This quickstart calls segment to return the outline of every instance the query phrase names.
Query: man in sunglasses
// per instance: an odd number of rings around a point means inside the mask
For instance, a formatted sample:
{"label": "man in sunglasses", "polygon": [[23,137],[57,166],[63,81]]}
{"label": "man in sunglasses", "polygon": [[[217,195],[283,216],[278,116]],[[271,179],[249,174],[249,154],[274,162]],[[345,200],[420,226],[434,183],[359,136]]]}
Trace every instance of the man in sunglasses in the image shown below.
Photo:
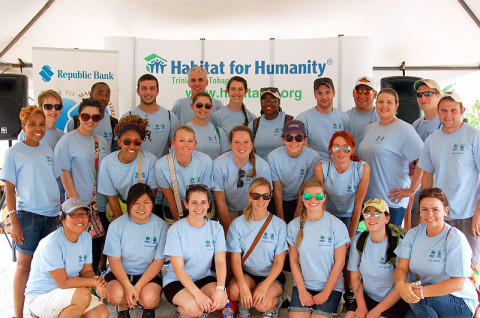
{"label": "man in sunglasses", "polygon": [[424,117],[416,120],[413,124],[413,126],[423,141],[425,142],[426,138],[441,127],[441,124],[438,116],[437,105],[440,95],[441,90],[439,84],[435,81],[431,79],[424,79],[414,82],[414,88],[416,90],[417,100],[418,104],[424,113]]}
{"label": "man in sunglasses", "polygon": [[353,91],[353,95],[355,106],[346,112],[349,117],[349,127],[348,131],[354,136],[357,145],[359,145],[363,138],[366,127],[372,123],[379,121],[379,116],[375,108],[374,103],[377,96],[377,92],[375,89],[375,84],[373,78],[365,76],[361,76],[356,80],[355,87]]}
{"label": "man in sunglasses", "polygon": [[[189,122],[193,120],[194,116],[193,111],[190,106],[192,103],[192,97],[200,92],[205,92],[206,88],[208,85],[208,73],[204,67],[198,66],[194,66],[189,69],[188,74],[188,85],[191,91],[190,96],[183,98],[177,100],[174,104],[172,111],[177,117],[180,123],[180,125],[184,125]],[[214,98],[212,93],[212,99],[213,109],[211,113],[212,114],[216,111],[221,109],[224,105],[220,100]]]}

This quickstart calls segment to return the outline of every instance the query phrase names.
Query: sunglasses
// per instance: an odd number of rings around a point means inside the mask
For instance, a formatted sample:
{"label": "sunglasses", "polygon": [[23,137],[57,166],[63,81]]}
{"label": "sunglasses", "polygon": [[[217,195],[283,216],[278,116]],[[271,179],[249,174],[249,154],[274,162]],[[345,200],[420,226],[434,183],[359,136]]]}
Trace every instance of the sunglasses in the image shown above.
{"label": "sunglasses", "polygon": [[238,173],[237,188],[242,188],[244,185],[244,183],[242,179],[245,175],[246,174],[245,170],[240,169]]}
{"label": "sunglasses", "polygon": [[58,111],[62,109],[63,108],[61,104],[43,104],[43,108],[47,110],[52,110],[53,108]]}
{"label": "sunglasses", "polygon": [[380,219],[384,213],[379,211],[364,211],[366,212],[362,212],[363,218],[366,219],[370,218],[373,215],[376,219]]}
{"label": "sunglasses", "polygon": [[363,89],[355,89],[353,90],[354,94],[359,95],[371,95],[373,94],[373,90]]}
{"label": "sunglasses", "polygon": [[122,145],[128,146],[133,142],[135,146],[141,146],[143,141],[142,139],[135,139],[125,138],[123,139],[118,139],[124,144]]}
{"label": "sunglasses", "polygon": [[304,137],[303,137],[299,135],[298,135],[294,137],[290,135],[288,135],[284,137],[287,142],[292,142],[295,138],[295,141],[300,142],[302,142],[304,139]]}
{"label": "sunglasses", "polygon": [[262,198],[266,201],[271,199],[271,193],[264,193],[262,194],[258,193],[250,192],[250,195],[253,200],[260,200],[258,199]]}
{"label": "sunglasses", "polygon": [[89,216],[87,212],[84,212],[80,213],[72,213],[68,214],[70,217],[75,219],[80,217],[84,218],[88,218]]}
{"label": "sunglasses", "polygon": [[351,147],[348,145],[338,146],[340,145],[333,145],[331,149],[333,153],[338,153],[341,149],[346,153],[350,153],[351,151]]}
{"label": "sunglasses", "polygon": [[85,114],[87,113],[82,113],[80,116],[81,120],[84,121],[89,121],[91,118],[93,121],[94,122],[99,122],[101,118],[101,115],[97,114],[93,115]]}
{"label": "sunglasses", "polygon": [[308,201],[309,200],[311,200],[314,196],[316,200],[320,201],[324,199],[325,195],[322,193],[314,193],[316,194],[308,193],[304,193],[303,196],[304,199]]}
{"label": "sunglasses", "polygon": [[208,103],[202,104],[204,103],[198,102],[200,103],[195,104],[195,106],[198,110],[199,109],[203,107],[205,107],[206,110],[207,108],[207,110],[212,108],[213,107],[212,104]]}
{"label": "sunglasses", "polygon": [[417,92],[416,95],[419,99],[420,98],[423,96],[429,97],[436,94],[435,92],[431,91],[428,91],[424,92]]}

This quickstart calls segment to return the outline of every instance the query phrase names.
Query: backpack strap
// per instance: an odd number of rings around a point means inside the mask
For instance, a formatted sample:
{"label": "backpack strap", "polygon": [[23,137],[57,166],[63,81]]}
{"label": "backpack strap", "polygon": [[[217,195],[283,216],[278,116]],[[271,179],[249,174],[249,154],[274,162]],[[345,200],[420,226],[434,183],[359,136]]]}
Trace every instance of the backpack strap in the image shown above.
{"label": "backpack strap", "polygon": [[358,264],[359,265],[361,261],[362,255],[365,249],[367,241],[368,235],[369,237],[369,232],[367,231],[363,231],[359,236],[356,244],[356,248],[359,253],[360,257]]}
{"label": "backpack strap", "polygon": [[391,262],[391,263],[396,269],[396,264],[397,256],[394,252],[398,245],[399,245],[400,241],[404,236],[406,232],[405,231],[401,226],[396,225],[392,224],[388,224],[386,228],[387,236],[387,244],[386,259]]}
{"label": "backpack strap", "polygon": [[117,124],[118,124],[118,120],[115,118],[111,116],[110,117],[110,123],[112,131],[111,152],[117,149],[116,145],[115,144],[115,140],[114,129]]}
{"label": "backpack strap", "polygon": [[254,129],[252,129],[254,136],[254,140],[256,136],[256,135],[259,125],[260,117],[258,117],[253,120],[252,128]]}

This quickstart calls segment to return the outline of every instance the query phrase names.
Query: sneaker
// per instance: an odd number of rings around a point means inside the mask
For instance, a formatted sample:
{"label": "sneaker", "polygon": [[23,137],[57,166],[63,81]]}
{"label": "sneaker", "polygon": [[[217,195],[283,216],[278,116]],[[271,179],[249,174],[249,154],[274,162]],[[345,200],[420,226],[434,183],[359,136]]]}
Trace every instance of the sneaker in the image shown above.
{"label": "sneaker", "polygon": [[238,302],[238,312],[236,317],[239,318],[250,318],[250,311],[249,309],[242,306],[240,302]]}
{"label": "sneaker", "polygon": [[348,309],[349,309],[351,305],[352,305],[355,300],[355,295],[352,289],[346,289],[343,295],[344,303],[344,307]]}
{"label": "sneaker", "polygon": [[120,311],[119,312],[117,308],[117,318],[130,318],[130,314],[128,309],[126,310]]}
{"label": "sneaker", "polygon": [[179,313],[176,307],[175,310],[175,316],[173,317],[178,318],[187,318],[189,317],[185,316],[184,315]]}
{"label": "sneaker", "polygon": [[155,318],[155,309],[143,309],[142,318]]}
{"label": "sneaker", "polygon": [[277,303],[275,307],[273,309],[262,314],[262,318],[278,318],[279,312],[279,310],[282,304],[282,301],[281,296],[278,296],[277,299]]}

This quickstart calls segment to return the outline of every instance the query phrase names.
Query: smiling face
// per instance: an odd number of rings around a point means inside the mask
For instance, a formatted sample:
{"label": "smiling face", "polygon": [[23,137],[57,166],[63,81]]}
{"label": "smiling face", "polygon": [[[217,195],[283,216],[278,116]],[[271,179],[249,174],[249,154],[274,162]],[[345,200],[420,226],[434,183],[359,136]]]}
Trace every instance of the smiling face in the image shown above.
{"label": "smiling face", "polygon": [[59,105],[61,104],[61,101],[56,99],[55,97],[47,96],[43,101],[42,108],[45,115],[47,124],[52,123],[54,125],[59,118],[61,114],[61,109],[57,110],[55,110],[54,106],[52,109],[48,110],[43,107],[44,104]]}
{"label": "smiling face", "polygon": [[264,114],[267,119],[271,119],[275,118],[278,114],[279,112],[280,100],[270,93],[266,93],[260,98],[261,104],[261,108]]}
{"label": "smiling face", "polygon": [[[200,119],[208,119],[209,116],[213,108],[212,107],[212,103],[208,97],[204,96],[199,96],[191,106],[192,109],[194,113],[194,117]],[[199,105],[203,105],[201,108],[198,108]],[[209,110],[205,105],[209,105]]]}
{"label": "smiling face", "polygon": [[88,211],[84,208],[79,208],[74,211],[66,215],[64,220],[62,221],[64,229],[67,232],[76,233],[74,234],[79,235],[84,232],[89,222]]}
{"label": "smiling face", "polygon": [[253,149],[253,142],[249,133],[245,131],[237,131],[233,133],[232,140],[230,144],[233,154],[235,158],[244,159],[248,159],[250,153]]}
{"label": "smiling face", "polygon": [[315,98],[317,101],[317,108],[319,108],[325,110],[331,109],[333,106],[333,100],[335,96],[335,91],[327,85],[319,85],[315,91],[314,94]]}
{"label": "smiling face", "polygon": [[382,93],[378,96],[377,100],[376,105],[377,114],[378,113],[381,121],[390,121],[394,119],[395,117],[396,111],[399,105],[395,100],[395,96],[392,95],[388,93]]}
{"label": "smiling face", "polygon": [[195,149],[197,143],[195,139],[195,133],[182,129],[178,129],[176,133],[172,145],[176,150],[176,157],[186,157],[191,158],[193,150]]}
{"label": "smiling face", "polygon": [[439,119],[442,124],[443,130],[446,133],[452,133],[456,131],[461,127],[463,123],[461,118],[465,111],[465,108],[461,107],[461,104],[452,100],[448,98],[443,98],[440,102],[438,106],[438,113]]}
{"label": "smiling face", "polygon": [[154,105],[156,102],[156,98],[159,92],[158,85],[157,87],[157,82],[154,80],[145,80],[139,83],[139,88],[137,89],[137,93],[139,96],[142,104],[147,105]]}
{"label": "smiling face", "polygon": [[[319,186],[315,186],[313,187],[306,187],[304,191],[301,198],[304,205],[307,210],[307,214],[309,212],[319,212],[323,210],[323,205],[326,199],[325,192],[323,188]],[[318,193],[320,193],[324,194],[324,196],[322,200],[317,200],[314,195]],[[310,200],[306,200],[304,197],[305,192],[306,193],[314,194]]]}
{"label": "smiling face", "polygon": [[437,107],[437,103],[440,96],[435,90],[431,88],[424,84],[421,85],[417,87],[417,93],[423,93],[427,92],[434,93],[430,96],[422,95],[421,97],[417,97],[417,101],[419,105],[424,112]]}
{"label": "smiling face", "polygon": [[248,91],[245,87],[243,83],[238,81],[230,81],[230,85],[229,86],[226,90],[229,95],[230,101],[236,104],[242,104],[244,98]]}
{"label": "smiling face", "polygon": [[356,109],[360,112],[366,112],[372,110],[374,106],[374,102],[377,95],[377,93],[369,87],[364,85],[360,85],[355,88],[353,95],[354,100]]}
{"label": "smiling face", "polygon": [[104,84],[97,84],[95,87],[94,91],[90,92],[90,97],[100,102],[102,109],[103,112],[108,105],[110,101],[110,94],[111,92],[109,86]]}
{"label": "smiling face", "polygon": [[260,185],[253,188],[248,195],[248,199],[251,201],[252,205],[252,209],[253,213],[260,212],[266,212],[270,201],[270,199],[266,200],[261,196],[260,197],[260,198],[256,200],[252,198],[252,193],[261,195],[264,194],[271,194],[270,187],[269,187],[265,185]]}
{"label": "smiling face", "polygon": [[25,125],[21,126],[25,133],[25,143],[30,146],[38,146],[38,145],[46,133],[45,118],[42,114],[38,113],[28,118],[28,119]]}
{"label": "smiling face", "polygon": [[[96,107],[91,106],[87,106],[85,107],[84,107],[79,115],[80,128],[84,131],[89,133],[93,133],[93,131],[98,124],[98,122],[95,122],[91,117],[95,115],[99,116],[100,112],[98,108]],[[86,114],[90,116],[89,120],[85,121],[82,118],[82,114]]]}
{"label": "smiling face", "polygon": [[208,196],[206,192],[194,191],[190,193],[188,201],[184,202],[186,208],[188,209],[189,213],[188,217],[192,217],[196,219],[203,219],[207,212],[209,207],[209,203]]}
{"label": "smiling face", "polygon": [[[124,132],[123,132],[119,139],[117,143],[121,150],[120,156],[124,158],[128,161],[130,162],[134,160],[137,156],[138,152],[140,151],[141,145],[140,146],[136,146],[134,140],[137,139],[141,139],[141,138],[140,134],[136,131],[132,130],[128,130]],[[124,139],[130,139],[131,141],[129,145],[125,145],[124,143]]]}
{"label": "smiling face", "polygon": [[189,77],[188,81],[188,85],[192,91],[192,96],[194,96],[198,93],[201,92],[205,92],[206,88],[208,84],[208,79],[207,79],[202,71],[195,71],[190,74]]}
{"label": "smiling face", "polygon": [[152,210],[153,210],[154,204],[150,198],[147,194],[144,194],[138,198],[131,204],[130,209],[130,216],[133,221],[138,224],[143,224],[147,223],[150,219]]}
{"label": "smiling face", "polygon": [[[293,133],[290,133],[286,136],[282,136],[282,139],[285,145],[287,152],[288,156],[296,158],[302,153],[303,149],[303,142],[304,138],[303,137],[302,141],[297,141],[295,138],[300,135],[299,134],[295,132],[291,132]],[[290,141],[287,141],[286,137],[290,136],[294,138]]]}
{"label": "smiling face", "polygon": [[422,223],[426,223],[427,229],[443,228],[444,224],[444,217],[448,214],[449,208],[444,206],[443,202],[436,198],[427,197],[420,200],[420,214]]}
{"label": "smiling face", "polygon": [[[339,136],[334,139],[332,146],[329,150],[329,151],[332,155],[334,160],[334,162],[340,163],[344,163],[349,162],[354,151],[354,147],[353,149],[350,144],[348,144],[344,137]],[[351,151],[350,152],[346,152],[344,148],[348,148],[346,147],[350,147]],[[339,146],[339,150],[338,152],[334,152],[335,149],[338,149]]]}
{"label": "smiling face", "polygon": [[380,218],[376,218],[372,213],[377,211],[376,207],[370,206],[366,207],[366,211],[371,212],[370,217],[368,218],[364,218],[367,229],[371,232],[377,231],[380,230],[385,229],[385,225],[389,223],[390,217],[388,214],[382,213]]}

